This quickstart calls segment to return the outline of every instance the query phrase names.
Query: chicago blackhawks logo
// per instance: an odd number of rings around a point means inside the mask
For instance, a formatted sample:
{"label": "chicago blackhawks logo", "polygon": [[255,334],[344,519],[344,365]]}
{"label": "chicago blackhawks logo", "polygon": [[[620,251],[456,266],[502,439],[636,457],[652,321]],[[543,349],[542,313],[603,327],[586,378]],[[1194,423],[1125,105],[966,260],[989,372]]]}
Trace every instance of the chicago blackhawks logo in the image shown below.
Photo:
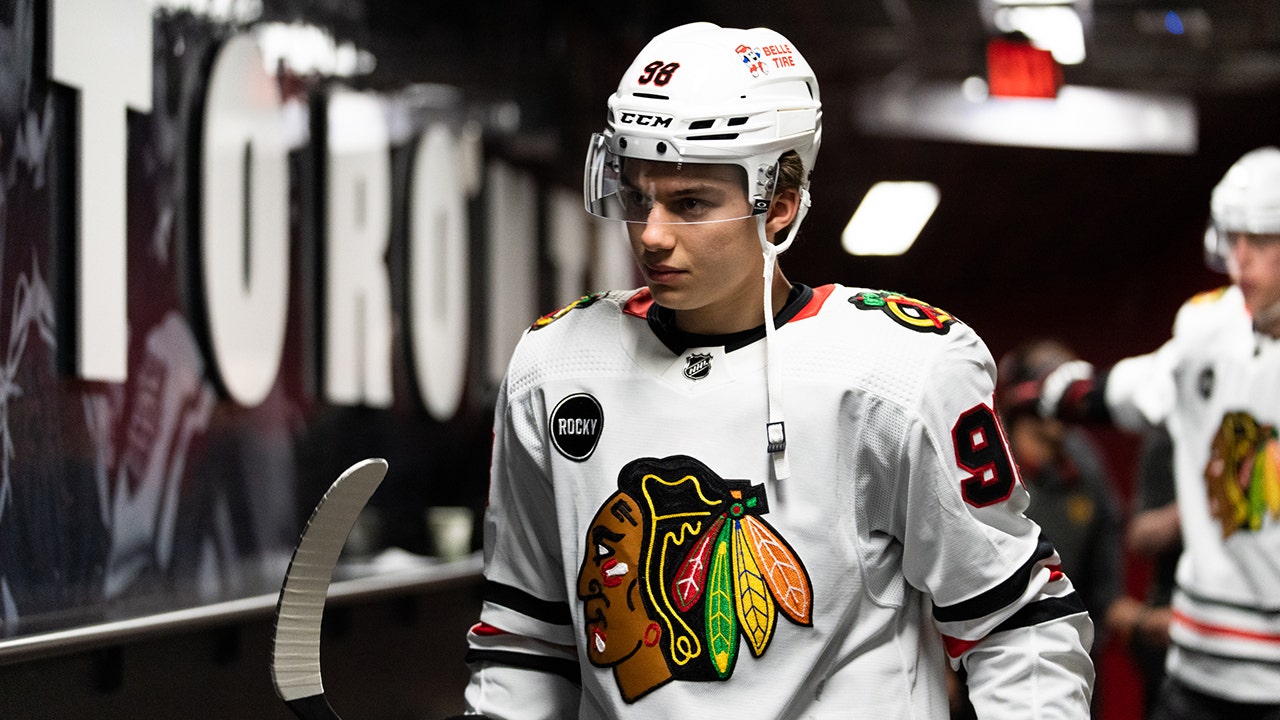
{"label": "chicago blackhawks logo", "polygon": [[562,317],[572,310],[578,308],[588,307],[602,297],[604,293],[596,293],[596,294],[584,296],[553,312],[538,318],[529,329],[536,330],[543,328]]}
{"label": "chicago blackhawks logo", "polygon": [[863,310],[879,310],[899,324],[903,326],[919,332],[930,332],[943,335],[948,333],[951,325],[956,322],[955,318],[945,311],[918,300],[894,292],[884,291],[866,291],[860,292],[849,299],[850,303]]}
{"label": "chicago blackhawks logo", "polygon": [[1213,441],[1210,458],[1204,473],[1209,495],[1210,510],[1220,523],[1224,539],[1238,530],[1259,531],[1267,515],[1273,519],[1280,518],[1280,444],[1277,440],[1277,431],[1273,426],[1261,424],[1247,413],[1236,412],[1225,415]]}
{"label": "chicago blackhawks logo", "polygon": [[724,480],[697,460],[686,456],[632,460],[619,474],[618,491],[604,502],[586,533],[587,548],[578,577],[578,598],[583,602],[588,658],[596,667],[611,668],[623,698],[630,703],[672,680],[726,680],[732,675],[742,642],[755,658],[765,653],[775,633],[779,611],[793,624],[811,627],[812,585],[806,569],[786,541],[761,517],[769,511],[763,486],[740,480]]}

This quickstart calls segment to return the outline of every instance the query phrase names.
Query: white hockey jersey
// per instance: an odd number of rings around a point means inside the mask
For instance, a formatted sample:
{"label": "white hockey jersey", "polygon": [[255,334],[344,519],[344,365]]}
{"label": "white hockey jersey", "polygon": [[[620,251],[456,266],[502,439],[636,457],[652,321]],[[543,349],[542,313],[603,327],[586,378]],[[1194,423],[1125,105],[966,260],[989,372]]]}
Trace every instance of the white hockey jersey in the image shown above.
{"label": "white hockey jersey", "polygon": [[992,407],[995,364],[975,332],[939,309],[898,294],[833,286],[797,289],[777,317],[776,356],[782,371],[789,478],[778,484],[767,448],[764,329],[715,338],[681,333],[645,290],[592,295],[540,320],[519,342],[497,402],[490,497],[485,519],[485,599],[480,622],[470,634],[468,710],[504,720],[543,718],[690,718],[734,715],[752,718],[947,718],[946,655],[967,668],[971,698],[983,718],[1085,718],[1089,712],[1092,626],[1049,542],[1023,512],[1029,500]]}
{"label": "white hockey jersey", "polygon": [[1280,422],[1280,341],[1254,332],[1241,294],[1235,286],[1195,296],[1179,310],[1172,338],[1154,353],[1122,360],[1107,373],[1103,386],[1106,404],[1117,424],[1133,428],[1145,422],[1166,424],[1174,443],[1174,470],[1184,547],[1177,569],[1168,671],[1186,684],[1212,695],[1242,702],[1280,703],[1280,450],[1276,429]]}

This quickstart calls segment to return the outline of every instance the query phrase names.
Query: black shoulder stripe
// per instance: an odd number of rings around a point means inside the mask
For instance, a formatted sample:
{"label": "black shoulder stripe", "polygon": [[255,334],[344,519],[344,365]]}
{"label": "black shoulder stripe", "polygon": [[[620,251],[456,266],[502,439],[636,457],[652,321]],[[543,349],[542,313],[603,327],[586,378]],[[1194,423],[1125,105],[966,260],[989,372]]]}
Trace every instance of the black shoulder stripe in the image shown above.
{"label": "black shoulder stripe", "polygon": [[486,580],[483,587],[482,600],[502,606],[546,623],[557,625],[570,625],[571,619],[568,602],[543,600],[515,587],[492,581]]}
{"label": "black shoulder stripe", "polygon": [[1052,556],[1055,551],[1052,545],[1042,533],[1030,558],[1012,575],[1000,584],[973,598],[947,606],[934,605],[933,616],[939,622],[954,622],[971,620],[983,617],[1011,604],[1023,594],[1038,563]]}
{"label": "black shoulder stripe", "polygon": [[537,671],[557,675],[576,685],[581,687],[581,669],[576,661],[509,651],[471,649],[466,653],[465,660],[468,664],[485,662]]}
{"label": "black shoulder stripe", "polygon": [[1280,607],[1257,607],[1251,604],[1215,599],[1196,592],[1178,583],[1177,589],[1189,598],[1200,604],[1219,607],[1237,611],[1243,611],[1265,616],[1272,619],[1280,615]]}
{"label": "black shoulder stripe", "polygon": [[1049,598],[1029,604],[1020,609],[1009,618],[994,629],[992,633],[1037,625],[1048,621],[1081,613],[1086,612],[1086,608],[1077,593],[1073,592],[1066,596]]}
{"label": "black shoulder stripe", "polygon": [[1180,642],[1175,638],[1170,638],[1171,645],[1178,646],[1184,653],[1190,653],[1208,658],[1239,662],[1239,655],[1230,654],[1201,647],[1192,647]]}

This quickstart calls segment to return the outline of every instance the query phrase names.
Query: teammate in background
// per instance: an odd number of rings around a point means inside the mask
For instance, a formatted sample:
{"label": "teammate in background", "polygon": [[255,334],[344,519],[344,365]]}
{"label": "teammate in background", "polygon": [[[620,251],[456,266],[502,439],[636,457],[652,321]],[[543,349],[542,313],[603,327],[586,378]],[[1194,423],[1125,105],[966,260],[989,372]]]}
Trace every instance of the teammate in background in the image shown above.
{"label": "teammate in background", "polygon": [[1129,553],[1151,559],[1151,574],[1144,598],[1140,600],[1126,596],[1112,605],[1106,619],[1106,628],[1128,652],[1142,677],[1145,719],[1152,716],[1159,691],[1165,677],[1164,665],[1169,642],[1169,630],[1176,563],[1181,551],[1180,524],[1174,488],[1172,460],[1173,451],[1171,438],[1162,426],[1146,432],[1142,442],[1136,470],[1135,511],[1127,526],[1125,542]]}
{"label": "teammate in background", "polygon": [[1211,196],[1210,258],[1226,265],[1232,285],[1194,297],[1179,310],[1171,339],[1151,354],[1124,359],[1101,373],[1082,360],[1064,363],[1046,378],[1041,394],[1043,414],[1062,418],[1108,421],[1132,430],[1163,423],[1173,439],[1177,504],[1184,547],[1176,573],[1166,681],[1152,716],[1159,719],[1280,718],[1280,447],[1276,432],[1280,411],[1280,148],[1264,147],[1245,154],[1226,173]]}
{"label": "teammate in background", "polygon": [[1028,501],[992,406],[995,363],[976,333],[943,311],[895,293],[790,282],[775,260],[791,243],[809,205],[808,181],[822,135],[818,82],[791,41],[770,29],[730,29],[699,22],[659,34],[641,51],[608,101],[607,127],[591,140],[584,180],[588,210],[623,221],[647,288],[590,295],[536,322],[516,348],[498,398],[484,546],[486,587],[480,621],[470,632],[468,711],[496,718],[939,718],[948,712],[944,654],[968,669],[970,695],[982,718],[1087,718],[1094,669],[1088,655],[1093,627],[1051,544],[1023,513]]}
{"label": "teammate in background", "polygon": [[[1038,415],[1038,393],[1045,376],[1065,362],[1077,359],[1076,353],[1060,341],[1046,338],[1026,342],[1000,357],[996,393],[997,408],[1006,429],[1012,453],[1030,493],[1031,502],[1025,513],[1042,528],[1060,554],[1063,570],[1069,575],[1099,631],[1094,642],[1094,664],[1107,639],[1105,620],[1115,607],[1128,606],[1123,585],[1122,510],[1099,448],[1082,428]],[[1097,710],[1103,689],[1100,677],[1094,693],[1093,709]]]}

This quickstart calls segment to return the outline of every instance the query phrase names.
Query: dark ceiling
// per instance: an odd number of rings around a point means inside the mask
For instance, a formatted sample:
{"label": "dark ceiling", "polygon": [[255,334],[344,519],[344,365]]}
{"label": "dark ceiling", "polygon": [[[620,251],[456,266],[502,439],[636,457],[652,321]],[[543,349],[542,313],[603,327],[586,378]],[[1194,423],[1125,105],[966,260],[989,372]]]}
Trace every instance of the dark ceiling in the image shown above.
{"label": "dark ceiling", "polygon": [[[838,280],[944,299],[949,309],[978,328],[997,353],[1052,318],[1058,335],[1103,359],[1150,349],[1166,335],[1174,310],[1190,294],[1222,279],[1206,271],[1198,256],[1209,191],[1236,157],[1257,145],[1280,143],[1280,4],[1272,0],[1206,0],[1202,3],[1107,0],[1074,3],[1085,25],[1086,60],[1062,69],[1066,84],[1178,93],[1197,107],[1199,143],[1193,156],[990,147],[866,135],[852,118],[857,88],[891,75],[910,82],[984,75],[986,42],[996,33],[983,19],[993,0],[913,0],[789,2],[698,0],[639,3],[435,2],[292,0],[300,17],[327,17],[334,32],[352,38],[377,56],[378,69],[361,83],[389,91],[417,81],[456,85],[477,106],[518,103],[522,122],[502,149],[552,181],[577,186],[586,139],[603,124],[605,99],[644,42],[663,29],[699,19],[733,27],[771,26],[792,40],[818,73],[824,106],[824,143],[815,174],[815,206],[801,240],[786,261],[801,279]],[[912,249],[900,258],[849,257],[838,248],[840,231],[867,188],[880,179],[924,179],[939,185],[944,200]],[[1171,11],[1183,25],[1183,34],[1173,34],[1165,25]],[[285,0],[275,14],[289,14],[290,0]]]}
{"label": "dark ceiling", "polygon": [[[393,88],[409,82],[439,82],[464,87],[473,100],[518,101],[525,133],[555,136],[553,141],[536,143],[543,153],[576,146],[600,123],[605,98],[630,60],[649,37],[667,28],[694,20],[709,20],[727,26],[771,26],[794,41],[817,71],[827,108],[843,107],[858,85],[892,75],[911,81],[984,75],[986,41],[997,33],[989,19],[996,0],[828,0],[792,3],[710,0],[638,3],[450,2],[296,0],[275,6],[273,14],[327,15],[340,33],[347,34],[374,53],[379,67],[365,82],[374,87]],[[1073,4],[1084,24],[1087,57],[1083,63],[1062,68],[1068,84],[1180,93],[1208,102],[1219,96],[1259,96],[1280,92],[1280,4],[1270,0],[1213,0],[1202,4],[1145,0],[1084,0]],[[1175,12],[1182,34],[1171,33],[1165,21],[1170,12]]]}
{"label": "dark ceiling", "polygon": [[[957,77],[982,73],[985,41],[996,32],[986,20],[997,0],[828,0],[792,3],[709,0],[639,3],[497,3],[489,0],[467,3],[407,3],[396,0],[367,0],[361,3],[338,3],[354,29],[364,29],[388,72],[398,74],[414,66],[448,73],[449,59],[458,53],[491,57],[493,74],[484,81],[496,88],[536,76],[574,80],[573,65],[585,55],[595,62],[625,64],[649,36],[669,27],[694,20],[708,20],[729,26],[771,26],[794,40],[826,83],[840,83],[897,70],[917,73],[925,77]],[[1214,0],[1198,3],[1139,0],[1087,0],[1056,3],[1076,8],[1085,26],[1088,58],[1083,64],[1066,68],[1067,83],[1194,92],[1206,90],[1271,88],[1280,82],[1280,5],[1270,0]],[[1182,34],[1171,33],[1164,19],[1170,11],[1176,13]]]}

